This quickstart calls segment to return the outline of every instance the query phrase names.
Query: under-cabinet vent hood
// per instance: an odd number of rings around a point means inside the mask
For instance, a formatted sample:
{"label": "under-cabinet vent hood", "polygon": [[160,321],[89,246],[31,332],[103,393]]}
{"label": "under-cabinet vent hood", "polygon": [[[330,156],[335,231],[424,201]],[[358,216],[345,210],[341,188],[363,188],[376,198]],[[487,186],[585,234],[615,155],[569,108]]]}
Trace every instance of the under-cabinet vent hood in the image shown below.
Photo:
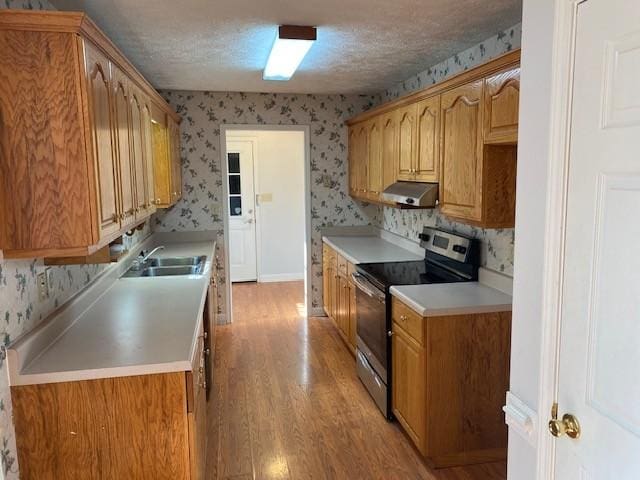
{"label": "under-cabinet vent hood", "polygon": [[393,184],[388,187],[383,191],[382,196],[383,200],[413,207],[430,208],[434,208],[438,201],[438,183],[430,183],[408,182],[401,181]]}

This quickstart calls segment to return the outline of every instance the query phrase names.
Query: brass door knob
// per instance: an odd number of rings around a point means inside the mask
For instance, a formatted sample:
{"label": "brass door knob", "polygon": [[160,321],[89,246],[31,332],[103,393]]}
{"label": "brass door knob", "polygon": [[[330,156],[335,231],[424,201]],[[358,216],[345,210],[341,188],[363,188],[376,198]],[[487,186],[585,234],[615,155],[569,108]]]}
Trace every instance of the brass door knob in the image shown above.
{"label": "brass door knob", "polygon": [[562,419],[552,418],[549,422],[548,427],[551,434],[555,437],[560,437],[566,434],[569,438],[576,439],[580,437],[581,429],[578,419],[573,415],[568,413],[563,415]]}

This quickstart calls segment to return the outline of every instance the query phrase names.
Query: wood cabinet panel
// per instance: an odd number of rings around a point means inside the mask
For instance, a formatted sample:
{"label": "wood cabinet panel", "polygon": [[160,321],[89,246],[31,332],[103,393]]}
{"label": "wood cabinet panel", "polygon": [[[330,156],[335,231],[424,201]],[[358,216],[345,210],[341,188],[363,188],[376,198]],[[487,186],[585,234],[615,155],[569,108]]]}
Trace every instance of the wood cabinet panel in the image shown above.
{"label": "wood cabinet panel", "polygon": [[95,168],[97,192],[97,212],[101,239],[117,232],[120,228],[117,165],[117,155],[115,151],[115,142],[112,125],[113,121],[111,106],[111,83],[110,62],[98,49],[89,42],[82,40],[85,62],[84,67],[87,85],[87,96],[91,126],[90,131]]}
{"label": "wood cabinet panel", "polygon": [[407,336],[411,338],[418,344],[423,345],[424,339],[424,319],[400,301],[394,298],[392,302],[392,320],[401,328],[402,328]]}
{"label": "wood cabinet panel", "polygon": [[172,204],[173,204],[182,197],[182,170],[180,146],[180,134],[179,125],[171,119],[169,119],[169,137],[171,161],[171,186]]}
{"label": "wood cabinet panel", "polygon": [[415,179],[415,163],[414,158],[416,146],[416,118],[417,106],[414,104],[402,108],[397,111],[398,119],[398,165],[397,176],[398,180],[411,181]]}
{"label": "wood cabinet panel", "polygon": [[127,478],[189,479],[189,451],[188,446],[185,377],[184,372],[165,374],[124,377],[86,381],[11,387],[21,479],[30,480],[68,480],[86,478],[113,480]]}
{"label": "wood cabinet panel", "polygon": [[127,78],[121,71],[112,66],[112,84],[114,116],[115,139],[117,149],[120,192],[120,207],[122,223],[127,224],[131,223],[134,219],[135,205],[135,184],[134,182],[135,174],[132,161],[130,131],[130,121],[129,106],[130,98]]}
{"label": "wood cabinet panel", "polygon": [[82,154],[86,144],[81,96],[81,79],[77,61],[80,56],[75,39],[67,35],[51,32],[37,32],[33,34],[11,30],[0,30],[0,70],[2,77],[0,84],[0,248],[9,259],[14,252],[35,247],[55,249],[91,242],[97,234],[88,202],[91,194],[88,179],[92,174]]}
{"label": "wood cabinet panel", "polygon": [[425,417],[427,408],[426,404],[425,385],[426,380],[425,353],[424,348],[420,346],[404,333],[394,321],[393,325],[392,348],[393,389],[392,396],[394,413],[409,435],[420,452],[425,454]]}
{"label": "wood cabinet panel", "polygon": [[442,213],[477,220],[481,220],[482,170],[482,125],[481,106],[483,81],[479,80],[454,89],[442,95],[441,112],[442,141],[441,148],[442,163],[441,190]]}
{"label": "wood cabinet panel", "polygon": [[398,116],[393,112],[382,115],[380,120],[382,133],[382,147],[383,181],[382,190],[396,182],[398,170],[399,134]]}
{"label": "wood cabinet panel", "polygon": [[368,152],[366,160],[368,165],[367,186],[367,198],[373,201],[379,201],[383,188],[383,173],[382,140],[382,134],[379,119],[373,119],[367,122],[368,138]]}
{"label": "wood cabinet panel", "polygon": [[506,456],[506,427],[501,409],[508,386],[509,372],[511,312],[507,312],[422,318],[412,310],[409,321],[422,324],[417,329],[397,320],[410,308],[394,298],[392,308],[393,323],[392,364],[393,374],[392,393],[394,413],[429,465],[439,468],[466,464],[496,461]]}
{"label": "wood cabinet panel", "polygon": [[152,121],[151,106],[147,97],[143,106],[142,113],[142,122],[143,144],[146,182],[145,195],[146,195],[145,199],[147,204],[147,210],[152,214],[155,210],[155,195],[153,155],[153,144]]}
{"label": "wood cabinet panel", "polygon": [[[139,108],[147,101],[177,123],[178,117],[114,46],[84,14],[57,12],[52,13],[2,10],[0,14],[0,69],[7,74],[0,84],[0,175],[0,248],[6,258],[59,257],[88,257],[129,229],[136,220],[139,224],[152,213],[149,203],[151,184],[146,153],[151,135],[145,135],[144,115]],[[138,97],[132,106],[131,91],[137,91]]]}
{"label": "wood cabinet panel", "polygon": [[168,128],[166,122],[166,115],[163,113],[160,119],[155,114],[152,117],[153,159],[154,183],[155,203],[156,207],[163,208],[169,207],[172,203],[171,173],[172,167],[171,158],[169,152]]}
{"label": "wood cabinet panel", "polygon": [[439,154],[440,132],[440,96],[435,96],[424,100],[417,104],[417,151],[415,157],[414,174],[414,180],[422,182],[439,182],[439,165],[440,161]]}
{"label": "wood cabinet panel", "polygon": [[147,178],[145,159],[145,149],[143,131],[144,131],[143,118],[143,100],[139,91],[134,87],[132,87],[130,97],[130,119],[131,127],[130,131],[131,149],[131,159],[133,164],[134,180],[135,189],[134,190],[135,197],[134,208],[134,213],[136,218],[144,217],[148,216],[148,212],[149,206],[147,202]]}
{"label": "wood cabinet panel", "polygon": [[484,96],[484,143],[516,143],[518,135],[519,105],[520,75],[520,68],[517,67],[491,75],[485,79]]}

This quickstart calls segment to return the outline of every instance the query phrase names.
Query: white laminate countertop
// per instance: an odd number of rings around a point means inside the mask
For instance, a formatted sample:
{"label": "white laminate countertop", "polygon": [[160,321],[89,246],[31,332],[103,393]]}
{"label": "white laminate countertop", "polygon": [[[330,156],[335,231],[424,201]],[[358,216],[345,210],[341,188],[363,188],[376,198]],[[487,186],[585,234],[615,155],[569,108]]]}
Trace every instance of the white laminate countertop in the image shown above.
{"label": "white laminate countertop", "polygon": [[322,240],[345,257],[345,259],[354,264],[365,263],[412,261],[424,259],[424,255],[419,255],[377,236],[324,236]]}
{"label": "white laminate countertop", "polygon": [[499,312],[512,310],[512,297],[500,291],[476,282],[464,282],[459,283],[393,286],[390,290],[391,294],[399,299],[423,317],[456,315]]}
{"label": "white laminate countertop", "polygon": [[[207,262],[203,275],[137,278],[119,278],[113,282],[45,348],[18,371],[13,371],[9,364],[11,385],[44,383],[191,370],[191,361],[196,347],[214,255],[215,241],[168,244],[152,257],[170,257],[207,255]],[[17,350],[9,348],[10,360],[19,365]]]}

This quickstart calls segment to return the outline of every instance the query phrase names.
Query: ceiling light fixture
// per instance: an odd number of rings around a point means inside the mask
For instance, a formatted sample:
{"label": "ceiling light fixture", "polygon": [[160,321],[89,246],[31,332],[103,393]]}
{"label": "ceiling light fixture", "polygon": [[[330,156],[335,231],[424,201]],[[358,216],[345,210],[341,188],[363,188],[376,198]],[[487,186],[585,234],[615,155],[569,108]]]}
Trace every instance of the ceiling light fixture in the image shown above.
{"label": "ceiling light fixture", "polygon": [[263,75],[264,80],[286,81],[290,79],[317,38],[316,28],[307,26],[288,26],[284,25],[279,27],[277,36],[272,47]]}

